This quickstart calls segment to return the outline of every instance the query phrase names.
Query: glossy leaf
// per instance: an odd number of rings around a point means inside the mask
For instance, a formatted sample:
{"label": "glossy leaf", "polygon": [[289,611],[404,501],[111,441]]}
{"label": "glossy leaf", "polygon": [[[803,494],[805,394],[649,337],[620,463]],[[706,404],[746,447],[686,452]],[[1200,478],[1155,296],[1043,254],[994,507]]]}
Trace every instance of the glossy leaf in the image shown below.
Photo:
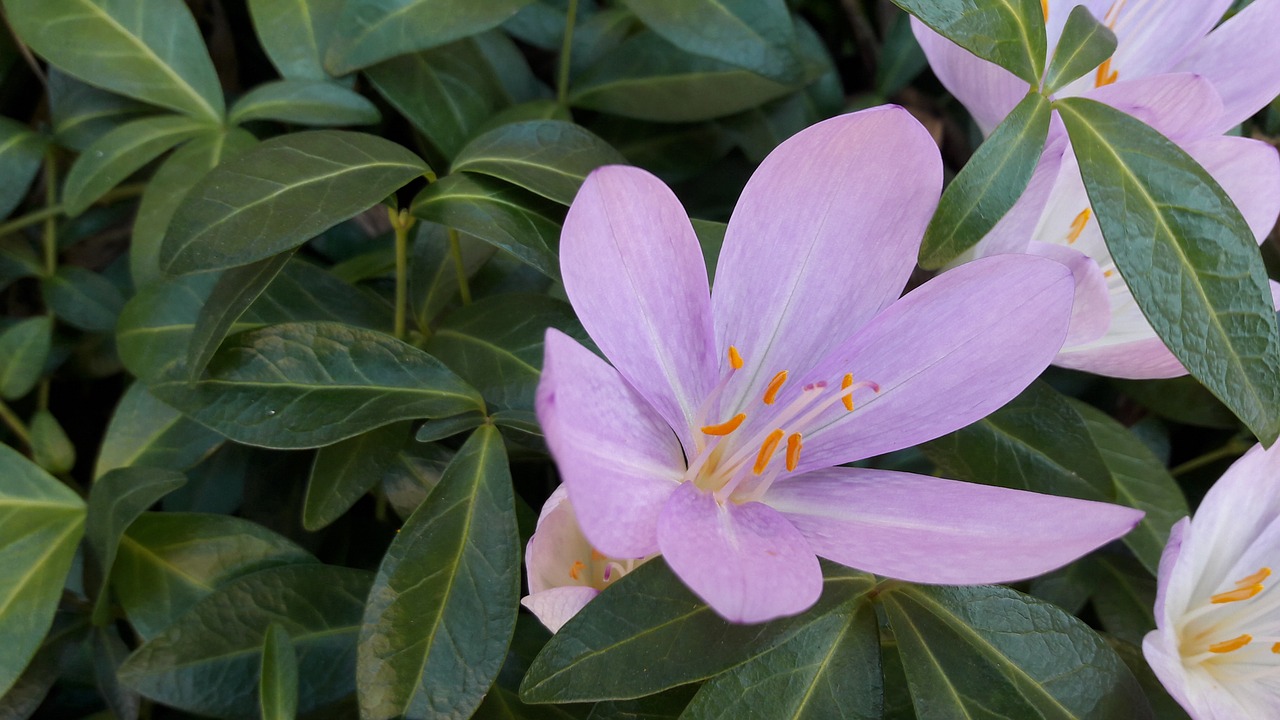
{"label": "glossy leaf", "polygon": [[1090,568],[1098,578],[1092,597],[1093,604],[1103,628],[1112,635],[1136,646],[1141,646],[1144,636],[1157,627],[1154,611],[1157,587],[1156,579],[1132,558],[1101,556],[1090,560]]}
{"label": "glossy leaf", "polygon": [[502,666],[515,625],[520,587],[519,550],[510,473],[502,440],[496,429],[486,426],[477,429],[457,454],[424,504],[410,517],[387,551],[369,596],[361,631],[357,683],[360,689],[361,716],[375,720],[403,717],[468,717],[478,706]]}
{"label": "glossy leaf", "polygon": [[937,32],[963,48],[1008,70],[1032,86],[1038,86],[1044,73],[1047,44],[1044,15],[1041,6],[1034,0],[1004,0],[988,3],[978,3],[973,0],[892,0],[895,4],[910,13]]}
{"label": "glossy leaf", "polygon": [[326,58],[326,67],[333,75],[340,75],[369,66],[393,57],[442,45],[495,27],[513,15],[531,0],[488,0],[478,3],[468,0],[348,0],[337,26],[343,28],[331,41]]}
{"label": "glossy leaf", "polygon": [[940,268],[980,241],[1014,205],[1025,190],[1038,163],[1049,131],[1050,103],[1042,94],[1030,93],[1013,110],[978,149],[944,191],[937,211],[927,227],[920,251],[920,264],[927,269]]}
{"label": "glossy leaf", "polygon": [[465,232],[508,252],[552,278],[559,277],[557,249],[561,223],[552,218],[537,199],[498,181],[487,178],[460,174],[449,176],[429,186],[415,198],[412,207],[414,216]]}
{"label": "glossy leaf", "polygon": [[316,80],[282,80],[268,83],[255,87],[236,101],[230,109],[228,122],[241,123],[258,120],[269,120],[301,125],[328,126],[369,125],[380,121],[380,113],[372,103],[356,92],[330,81]]}
{"label": "glossy leaf", "polygon": [[453,162],[452,170],[485,174],[507,181],[555,201],[569,205],[589,172],[602,165],[626,163],[621,154],[595,135],[578,125],[556,120],[537,120],[506,124],[484,134],[467,144]]}
{"label": "glossy leaf", "polygon": [[224,108],[219,81],[192,15],[182,0],[3,0],[9,21],[24,42],[56,67],[88,83],[159,106],[220,123]]}
{"label": "glossy leaf", "polygon": [[76,449],[59,422],[49,410],[37,410],[28,423],[30,433],[32,456],[35,463],[52,474],[61,475],[70,472],[75,465]]}
{"label": "glossy leaf", "polygon": [[165,272],[178,274],[224,268],[251,263],[297,247],[314,236],[372,206],[429,168],[407,149],[376,136],[329,130],[288,134],[267,141],[218,166],[194,186],[176,211],[161,247],[160,266]]}
{"label": "glossy leaf", "polygon": [[304,528],[312,532],[319,531],[337,519],[380,481],[397,461],[397,455],[410,439],[409,423],[393,423],[322,448],[317,452],[312,468],[303,507],[302,523]]}
{"label": "glossy leaf", "polygon": [[0,518],[0,576],[7,579],[0,587],[0,636],[5,637],[5,652],[0,653],[0,697],[9,690],[37,651],[50,626],[79,541],[84,531],[85,504],[74,492],[9,447],[0,445]]}
{"label": "glossy leaf", "polygon": [[82,646],[90,625],[83,615],[66,611],[59,611],[54,618],[53,626],[26,668],[18,678],[0,698],[0,718],[7,720],[24,720],[33,717],[50,691],[60,678],[66,663]]}
{"label": "glossy leaf", "polygon": [[453,451],[441,445],[433,443],[412,442],[405,445],[394,455],[394,462],[380,480],[389,504],[398,516],[406,520],[424,501],[438,483],[445,469],[454,455]]}
{"label": "glossy leaf", "polygon": [[[451,250],[450,232],[443,226],[429,222],[417,223],[410,262],[409,298],[419,329],[430,330],[438,314],[457,298],[460,286],[458,264]],[[491,258],[497,250],[494,246],[463,233],[455,233],[463,275],[469,278]]]}
{"label": "glossy leaf", "polygon": [[1252,233],[1239,211],[1210,175],[1180,148],[1143,123],[1104,104],[1081,98],[1069,98],[1055,103],[1069,133],[1091,203],[1112,256],[1147,319],[1188,371],[1225,403],[1267,446],[1280,435],[1280,338],[1265,271]]}
{"label": "glossy leaf", "polygon": [[259,297],[281,272],[293,256],[292,250],[246,265],[227,269],[219,277],[202,307],[192,331],[186,354],[187,379],[194,381],[198,379],[232,327],[248,307]]}
{"label": "glossy leaf", "polygon": [[488,419],[482,412],[470,412],[448,418],[427,421],[420,426],[415,434],[415,441],[422,443],[427,443],[439,441],[474,429],[486,423]]}
{"label": "glossy leaf", "polygon": [[141,702],[137,694],[121,686],[117,676],[119,666],[123,663],[130,651],[114,625],[94,629],[91,641],[94,667],[94,674],[100,692],[116,720],[138,720]]}
{"label": "glossy leaf", "polygon": [[155,107],[80,81],[50,65],[47,72],[49,108],[53,139],[58,145],[81,152],[104,134],[130,120],[155,112]]}
{"label": "glossy leaf", "polygon": [[280,624],[273,622],[269,627],[263,644],[259,694],[262,720],[293,720],[297,714],[299,680],[296,654],[288,633]]}
{"label": "glossy leaf", "polygon": [[324,446],[401,419],[444,417],[484,408],[480,396],[432,356],[381,333],[330,323],[287,323],[239,334],[228,340],[210,364],[205,379],[193,384],[188,382],[184,367],[177,366],[150,388],[154,395],[202,423],[239,442],[256,446],[290,449]]}
{"label": "glossy leaf", "polygon": [[879,595],[896,639],[919,720],[962,717],[1019,718],[1152,718],[1151,711],[1133,676],[1115,654],[1093,630],[1056,607],[1000,586],[953,587],[901,585]]}
{"label": "glossy leaf", "polygon": [[0,332],[0,396],[10,400],[22,397],[32,390],[41,376],[50,350],[53,322],[50,316],[40,316],[22,320]]}
{"label": "glossy leaf", "polygon": [[1116,385],[1122,392],[1157,415],[1181,423],[1201,427],[1228,429],[1236,429],[1241,425],[1235,415],[1194,378],[1184,376],[1179,378],[1139,381],[1117,381]]}
{"label": "glossy leaf", "polygon": [[344,0],[247,0],[255,30],[267,55],[282,77],[292,80],[327,80],[329,76],[322,63],[335,25],[343,10]]}
{"label": "glossy leaf", "polygon": [[150,467],[181,471],[193,466],[210,453],[222,442],[221,436],[191,420],[151,395],[144,383],[134,383],[125,392],[112,415],[105,432],[94,469],[94,478],[100,477],[111,470],[128,467]]}
{"label": "glossy leaf", "polygon": [[1085,6],[1079,5],[1071,10],[1049,64],[1044,83],[1044,92],[1047,96],[1097,67],[1115,52],[1118,42],[1113,31],[1094,18]]}
{"label": "glossy leaf", "polygon": [[235,579],[265,568],[285,565],[315,563],[315,558],[290,541],[252,522],[231,516],[173,512],[144,514],[135,520],[121,538],[111,576],[112,587],[132,626],[144,640],[155,637],[199,601]]}
{"label": "glossy leaf", "polygon": [[0,118],[0,218],[7,217],[25,197],[44,157],[46,142],[37,134],[24,125],[7,118]]}
{"label": "glossy leaf", "polygon": [[226,717],[244,717],[258,714],[258,685],[263,641],[272,623],[278,623],[288,634],[297,653],[299,713],[303,715],[340,701],[354,692],[355,642],[364,598],[369,588],[370,575],[365,571],[312,564],[275,567],[248,574],[222,586],[196,604],[168,628],[139,647],[120,668],[120,681],[152,700],[194,713]]}
{"label": "glossy leaf", "polygon": [[160,115],[131,121],[105,134],[85,150],[71,166],[65,182],[63,199],[68,215],[80,215],[95,201],[139,169],[179,143],[203,133],[217,131],[205,122],[177,115]]}
{"label": "glossy leaf", "polygon": [[70,265],[64,265],[58,268],[55,275],[43,278],[41,288],[43,300],[50,310],[61,320],[75,327],[92,332],[108,332],[113,330],[124,303],[124,298],[118,288],[101,275],[82,267]]}

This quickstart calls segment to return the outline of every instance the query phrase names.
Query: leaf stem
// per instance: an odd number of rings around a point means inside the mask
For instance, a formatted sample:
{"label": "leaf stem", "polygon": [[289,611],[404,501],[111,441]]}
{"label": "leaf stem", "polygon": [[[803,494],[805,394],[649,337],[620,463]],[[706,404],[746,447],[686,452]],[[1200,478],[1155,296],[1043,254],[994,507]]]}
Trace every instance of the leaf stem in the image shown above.
{"label": "leaf stem", "polygon": [[460,242],[457,231],[452,228],[448,228],[449,249],[453,260],[459,288],[459,293],[463,304],[468,305],[472,303],[472,298],[467,275],[461,252]]}
{"label": "leaf stem", "polygon": [[[45,214],[42,240],[43,244],[45,272],[46,276],[52,277],[57,271],[58,242],[57,237],[57,211]],[[57,182],[56,161],[52,147],[45,153],[45,179],[46,211],[53,211],[60,207],[57,201]]]}
{"label": "leaf stem", "polygon": [[31,435],[29,430],[25,423],[17,416],[7,404],[0,400],[0,418],[24,444],[29,450],[31,447]]}
{"label": "leaf stem", "polygon": [[1231,439],[1226,445],[1185,462],[1173,468],[1170,472],[1173,477],[1178,477],[1219,461],[1241,455],[1250,448],[1250,444],[1243,442],[1239,437]]}
{"label": "leaf stem", "polygon": [[[64,206],[60,204],[55,204],[10,220],[0,225],[0,237],[4,237],[25,228],[45,221],[49,218],[64,214],[65,210]],[[140,195],[145,189],[146,183],[137,183],[118,187],[103,195],[97,204],[103,204]]]}
{"label": "leaf stem", "polygon": [[578,0],[568,0],[568,4],[565,28],[559,60],[557,84],[557,102],[562,106],[566,105],[568,92],[573,33],[575,28]]}
{"label": "leaf stem", "polygon": [[397,339],[404,340],[407,335],[407,318],[408,295],[407,291],[408,233],[415,223],[415,219],[406,208],[398,210],[389,208],[388,213],[395,235],[395,274],[396,278],[394,324],[394,334]]}

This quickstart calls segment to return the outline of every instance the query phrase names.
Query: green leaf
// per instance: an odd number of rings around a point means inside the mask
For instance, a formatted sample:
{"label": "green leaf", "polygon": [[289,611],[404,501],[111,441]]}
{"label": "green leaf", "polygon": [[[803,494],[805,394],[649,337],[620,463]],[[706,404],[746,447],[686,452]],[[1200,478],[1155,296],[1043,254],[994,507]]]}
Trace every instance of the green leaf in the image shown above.
{"label": "green leaf", "polygon": [[64,265],[58,268],[55,275],[43,278],[41,285],[42,297],[49,310],[61,320],[75,327],[92,332],[109,332],[113,330],[124,304],[124,299],[117,287],[101,275],[80,266]]}
{"label": "green leaf", "polygon": [[0,586],[0,634],[5,640],[5,651],[0,654],[0,697],[8,692],[39,648],[50,626],[79,541],[84,531],[85,505],[76,494],[11,448],[0,445],[0,518],[0,576],[6,580]]}
{"label": "green leaf", "polygon": [[283,449],[297,449],[327,445],[398,420],[450,416],[484,408],[480,396],[432,356],[382,333],[331,323],[286,323],[243,333],[230,338],[209,365],[206,378],[194,384],[187,382],[185,368],[178,364],[150,388],[154,395],[201,423],[240,443]]}
{"label": "green leaf", "polygon": [[588,173],[598,167],[609,164],[626,164],[625,158],[605,142],[579,125],[555,120],[536,120],[508,124],[489,131],[467,144],[455,159],[451,170],[486,174],[506,181],[565,205],[570,204]]}
{"label": "green leaf", "polygon": [[441,440],[472,430],[485,424],[488,419],[482,412],[470,412],[448,418],[428,421],[422,424],[415,433],[415,440],[420,443],[429,443]]}
{"label": "green leaf", "polygon": [[54,616],[53,626],[21,675],[0,698],[0,718],[7,720],[25,720],[34,716],[49,692],[65,673],[67,664],[82,648],[90,626],[87,619],[81,614],[68,611],[60,611]]}
{"label": "green leaf", "polygon": [[259,713],[258,690],[263,642],[272,623],[278,623],[288,634],[297,653],[299,713],[304,715],[345,699],[354,692],[356,643],[363,603],[371,577],[366,571],[312,564],[274,567],[240,577],[205,597],[160,634],[147,641],[133,653],[119,670],[120,681],[152,700],[191,712],[222,717],[249,717]]}
{"label": "green leaf", "polygon": [[219,123],[225,110],[219,82],[194,19],[182,0],[3,0],[11,26],[25,43],[55,66],[87,83],[156,105]]}
{"label": "green leaf", "polygon": [[336,23],[343,10],[344,0],[248,0],[248,6],[255,30],[268,57],[281,76],[290,80],[328,80],[329,75],[323,66],[323,59]]}
{"label": "green leaf", "polygon": [[[690,702],[698,685],[684,685],[663,692],[637,699],[598,702],[592,708],[587,720],[678,720]],[[563,706],[546,706],[550,707],[565,707]]]}
{"label": "green leaf", "polygon": [[695,55],[712,58],[783,83],[797,83],[805,74],[804,61],[798,49],[795,28],[785,0],[623,0],[626,7],[655,32],[682,50]]}
{"label": "green leaf", "polygon": [[186,478],[178,472],[156,468],[124,468],[109,472],[95,481],[90,492],[86,525],[86,539],[101,571],[102,582],[97,591],[94,612],[94,623],[102,627],[110,621],[107,587],[122,536],[132,522],[164,496],[185,484]]}
{"label": "green leaf", "polygon": [[1025,190],[1038,163],[1048,134],[1051,111],[1049,101],[1038,93],[1029,93],[996,128],[944,191],[937,211],[927,227],[920,251],[920,264],[927,269],[939,269],[982,239],[1014,205]]}
{"label": "green leaf", "polygon": [[768,718],[776,720],[793,720],[833,718],[879,720],[882,716],[883,695],[878,626],[874,605],[864,601],[852,601],[815,620],[789,640],[743,664],[713,678],[700,689],[680,718],[684,720],[709,720],[723,718]]}
{"label": "green leaf", "polygon": [[138,695],[120,686],[117,675],[119,667],[130,652],[114,625],[95,628],[92,635],[92,650],[94,666],[94,674],[100,694],[116,720],[138,720],[140,707],[140,699]]}
{"label": "green leaf", "polygon": [[1149,323],[1186,369],[1229,407],[1267,446],[1280,436],[1280,339],[1265,270],[1250,229],[1234,204],[1208,173],[1175,144],[1141,122],[1113,108],[1081,97],[1054,102],[1067,128],[1090,201],[1111,254]]}
{"label": "green leaf", "polygon": [[0,397],[11,400],[24,396],[33,389],[43,372],[50,349],[54,322],[50,316],[40,316],[22,320],[7,328],[0,335]]}
{"label": "green leaf", "polygon": [[583,342],[590,341],[567,303],[541,295],[511,293],[489,297],[460,308],[447,316],[430,338],[425,349],[475,387],[493,409],[532,410],[534,394],[541,372],[545,334],[548,328],[555,328]]}
{"label": "green leaf", "polygon": [[186,363],[189,381],[198,380],[228,332],[248,307],[259,297],[281,272],[294,255],[291,250],[247,265],[227,269],[221,274],[201,309],[192,331],[186,354]]}
{"label": "green leaf", "polygon": [[427,187],[413,201],[412,212],[417,217],[465,232],[508,252],[552,278],[559,278],[559,262],[556,253],[560,230],[560,222],[551,218],[551,210],[541,207],[543,202],[503,183],[488,178],[459,174],[449,176]]}
{"label": "green leaf", "polygon": [[1116,380],[1115,384],[1120,391],[1159,416],[1179,423],[1203,427],[1233,430],[1239,428],[1239,422],[1235,415],[1194,378],[1186,376],[1176,378],[1149,380]]}
{"label": "green leaf", "polygon": [[334,75],[341,75],[401,55],[427,49],[467,37],[498,26],[531,0],[489,0],[479,3],[468,0],[348,0],[337,26],[342,29],[332,38],[325,61],[327,69]]}
{"label": "green leaf", "polygon": [[431,443],[412,442],[402,447],[395,455],[393,464],[380,480],[389,504],[398,516],[406,520],[424,501],[437,484],[454,453],[442,445]]}
{"label": "green leaf", "polygon": [[172,114],[133,120],[105,134],[86,149],[71,166],[64,185],[64,202],[67,214],[73,216],[83,213],[92,203],[145,165],[176,145],[200,134],[215,131],[206,122]]}
{"label": "green leaf", "polygon": [[482,425],[463,446],[423,505],[410,517],[387,551],[369,596],[360,636],[357,675],[362,717],[378,720],[401,717],[468,717],[478,707],[502,665],[514,629],[520,588],[519,548],[510,473],[502,439],[494,427]]}
{"label": "green leaf", "polygon": [[269,627],[263,644],[259,694],[262,720],[294,720],[297,712],[299,683],[297,657],[288,632],[278,623],[273,622]]}
{"label": "green leaf", "polygon": [[135,520],[121,538],[111,576],[111,585],[133,628],[144,639],[155,637],[199,601],[235,579],[265,568],[293,564],[316,563],[315,558],[287,539],[244,519],[223,515],[165,512],[144,514]]}
{"label": "green leaf", "polygon": [[312,468],[303,507],[302,524],[305,529],[314,532],[319,531],[337,519],[378,483],[397,462],[397,455],[409,440],[410,428],[408,423],[393,423],[322,448],[317,452]]}
{"label": "green leaf", "polygon": [[569,100],[573,106],[644,120],[660,122],[691,122],[729,115],[789,94],[817,76],[811,72],[796,83],[781,83],[714,59],[686,53],[651,31],[641,31],[614,48],[573,82]]}
{"label": "green leaf", "polygon": [[896,13],[886,33],[883,46],[876,69],[875,88],[880,97],[893,97],[914,80],[928,65],[928,61],[913,33],[909,17],[906,13]]}
{"label": "green leaf", "polygon": [[1071,10],[1049,65],[1045,79],[1043,92],[1047,95],[1053,94],[1067,84],[1097,67],[1116,51],[1117,40],[1112,30],[1097,21],[1085,6],[1079,5]]}
{"label": "green leaf", "polygon": [[913,15],[932,29],[971,53],[1005,68],[1037,88],[1044,73],[1047,44],[1044,15],[1039,3],[1034,0],[1000,0],[996,2],[978,3],[973,0],[893,0],[894,4]]}
{"label": "green leaf", "polygon": [[[409,277],[409,298],[418,327],[424,331],[430,330],[437,315],[457,298],[460,286],[458,263],[450,249],[450,232],[444,227],[432,222],[419,222],[414,238]],[[455,232],[463,275],[469,278],[492,257],[497,250],[494,246],[466,234]]]}
{"label": "green leaf", "polygon": [[75,465],[76,449],[55,417],[47,410],[37,410],[30,420],[29,425],[33,460],[41,467],[53,474],[58,475],[68,473]]}
{"label": "green leaf", "polygon": [[297,247],[319,233],[371,207],[414,178],[428,171],[426,164],[402,146],[372,135],[328,130],[288,134],[267,141],[213,169],[193,187],[175,213],[160,250],[160,269],[176,275],[248,264]]}
{"label": "green leaf", "polygon": [[1170,696],[1167,690],[1151,669],[1140,648],[1111,638],[1110,643],[1112,647],[1129,668],[1144,690],[1157,718],[1161,720],[1191,720],[1179,703]]}
{"label": "green leaf", "polygon": [[381,118],[377,108],[368,100],[354,91],[330,81],[318,80],[282,80],[259,85],[244,95],[231,107],[228,122],[236,124],[257,120],[269,120],[302,125],[325,126],[366,125],[378,123]]}
{"label": "green leaf", "polygon": [[51,126],[54,142],[58,145],[81,152],[105,133],[131,119],[154,113],[156,108],[124,96],[106,91],[80,81],[50,65],[48,69],[48,92]]}
{"label": "green leaf", "polygon": [[0,218],[7,217],[25,197],[36,174],[39,170],[44,156],[46,141],[26,126],[7,118],[0,118]]}
{"label": "green leaf", "polygon": [[964,717],[1003,718],[1152,718],[1151,711],[1134,678],[1117,656],[1093,630],[1056,607],[1006,588],[986,586],[954,588],[903,584],[879,595],[896,639],[919,720]]}
{"label": "green leaf", "polygon": [[98,478],[114,469],[129,467],[154,467],[177,471],[183,471],[195,465],[214,450],[223,440],[221,436],[185,417],[178,411],[156,399],[140,381],[126,389],[107,426],[94,469],[94,477]]}
{"label": "green leaf", "polygon": [[[749,660],[790,639],[810,622],[849,600],[863,595],[873,589],[876,580],[868,574],[828,565],[821,600],[806,613],[764,624],[740,625],[725,621],[692,594],[660,558],[647,562],[609,586],[552,637],[526,674],[519,693],[525,702],[542,703],[636,698],[713,676]],[[660,656],[652,649],[663,648]]]}
{"label": "green leaf", "polygon": [[1100,556],[1086,561],[1098,579],[1092,595],[1092,600],[1099,619],[1108,633],[1140,647],[1146,634],[1157,627],[1154,611],[1157,587],[1156,579],[1136,561],[1123,557]]}

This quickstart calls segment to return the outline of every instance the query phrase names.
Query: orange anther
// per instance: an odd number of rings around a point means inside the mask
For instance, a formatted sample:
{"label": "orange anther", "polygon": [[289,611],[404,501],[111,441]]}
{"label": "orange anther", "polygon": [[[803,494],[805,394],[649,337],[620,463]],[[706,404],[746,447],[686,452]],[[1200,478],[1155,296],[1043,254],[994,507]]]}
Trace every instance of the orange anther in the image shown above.
{"label": "orange anther", "polygon": [[705,426],[701,428],[702,432],[709,435],[722,436],[730,434],[738,428],[746,418],[746,413],[739,413],[729,420],[719,424]]}
{"label": "orange anther", "polygon": [[788,374],[786,370],[781,370],[771,380],[768,385],[764,394],[763,399],[764,404],[769,405],[774,403],[779,392],[786,380]]}
{"label": "orange anther", "polygon": [[853,382],[853,377],[852,373],[847,373],[842,377],[841,388],[843,389],[847,389],[852,386]]}
{"label": "orange anther", "polygon": [[1114,271],[1112,270],[1108,270],[1104,272],[1104,276],[1105,278],[1109,278],[1113,276],[1114,275]]}
{"label": "orange anther", "polygon": [[591,556],[592,560],[598,562],[607,559],[605,555],[594,548],[591,548]]}
{"label": "orange anther", "polygon": [[1067,239],[1068,244],[1072,244],[1078,240],[1086,226],[1091,216],[1091,208],[1085,208],[1072,221]]}
{"label": "orange anther", "polygon": [[1245,587],[1260,584],[1268,578],[1272,571],[1267,567],[1262,567],[1257,572],[1239,580],[1235,584],[1239,587]]}
{"label": "orange anther", "polygon": [[1280,654],[1280,642],[1278,642],[1274,644],[1271,649],[1271,652],[1275,654]]}
{"label": "orange anther", "polygon": [[1047,21],[1049,13],[1049,5],[1048,0],[1041,0],[1042,10],[1044,16]]}
{"label": "orange anther", "polygon": [[579,560],[575,560],[569,571],[569,576],[575,581],[580,579],[580,573],[587,568],[586,564]]}
{"label": "orange anther", "polygon": [[1095,87],[1101,87],[1115,83],[1118,78],[1118,71],[1111,70],[1111,60],[1107,59],[1101,63],[1096,72]]}
{"label": "orange anther", "polygon": [[737,370],[742,368],[744,364],[743,360],[739,352],[735,346],[730,345],[728,351],[728,357],[730,365],[733,370]]}
{"label": "orange anther", "polygon": [[1211,597],[1210,602],[1214,604],[1222,604],[1247,600],[1252,598],[1261,592],[1265,587],[1261,584],[1256,584],[1251,586],[1241,588],[1236,590],[1220,593]]}
{"label": "orange anther", "polygon": [[1239,649],[1249,644],[1253,639],[1251,635],[1247,634],[1243,634],[1235,638],[1227,641],[1212,644],[1208,648],[1209,652],[1216,653],[1228,653]]}
{"label": "orange anther", "polygon": [[764,471],[776,450],[784,434],[783,430],[779,428],[769,433],[762,445],[753,468],[754,475],[761,475]]}
{"label": "orange anther", "polygon": [[794,471],[797,467],[802,447],[802,436],[798,433],[792,433],[787,440],[786,463],[786,468],[788,472]]}

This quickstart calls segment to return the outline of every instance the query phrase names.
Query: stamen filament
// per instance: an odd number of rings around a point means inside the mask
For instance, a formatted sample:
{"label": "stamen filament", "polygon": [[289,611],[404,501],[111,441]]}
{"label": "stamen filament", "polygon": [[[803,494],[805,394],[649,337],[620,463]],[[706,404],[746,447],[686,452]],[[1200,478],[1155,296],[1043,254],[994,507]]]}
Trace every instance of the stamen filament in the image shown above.
{"label": "stamen filament", "polygon": [[728,435],[735,431],[743,422],[746,418],[746,413],[739,413],[729,420],[722,423],[702,427],[701,431],[707,435],[720,436]]}
{"label": "stamen filament", "polygon": [[802,447],[802,437],[800,433],[792,433],[787,440],[786,463],[786,468],[788,472],[793,472],[797,467]]}
{"label": "stamen filament", "polygon": [[764,404],[771,405],[776,401],[778,393],[786,381],[788,374],[786,370],[781,370],[772,379],[768,385],[764,394],[763,399]]}
{"label": "stamen filament", "polygon": [[762,474],[778,447],[784,435],[784,431],[780,428],[778,428],[769,433],[761,447],[754,466],[753,467],[753,473],[758,476]]}
{"label": "stamen filament", "polygon": [[1221,654],[1228,653],[1241,649],[1254,640],[1250,634],[1243,634],[1230,640],[1212,644],[1208,648],[1208,652]]}

